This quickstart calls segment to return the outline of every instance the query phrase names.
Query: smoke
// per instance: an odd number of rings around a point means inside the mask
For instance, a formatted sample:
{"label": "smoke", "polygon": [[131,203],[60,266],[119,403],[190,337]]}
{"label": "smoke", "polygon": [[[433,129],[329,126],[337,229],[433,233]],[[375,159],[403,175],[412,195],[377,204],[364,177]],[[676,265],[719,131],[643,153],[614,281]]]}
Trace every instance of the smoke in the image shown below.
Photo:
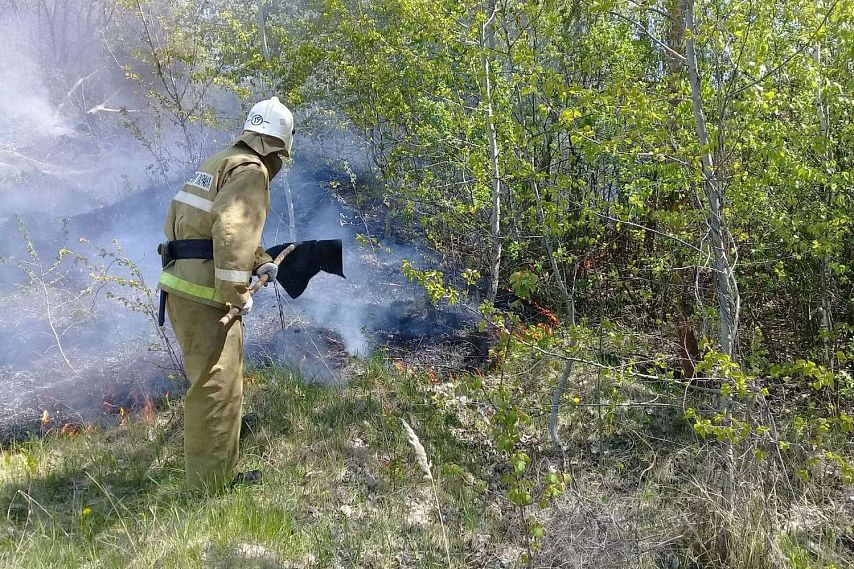
{"label": "smoke", "polygon": [[[396,300],[422,304],[426,301],[422,289],[406,281],[399,270],[404,257],[435,266],[437,260],[410,244],[399,244],[391,248],[380,245],[375,234],[377,229],[356,209],[332,190],[362,191],[353,187],[350,174],[324,165],[325,156],[298,154],[294,166],[281,174],[284,178],[274,182],[270,215],[264,233],[265,245],[270,245],[288,240],[288,212],[284,191],[285,182],[291,188],[295,212],[296,240],[340,239],[344,242],[343,263],[346,279],[323,273],[314,278],[305,292],[297,299],[291,299],[283,293],[278,297],[289,317],[301,316],[304,320],[336,332],[351,355],[366,357],[373,348],[368,329],[373,321],[389,310]],[[262,293],[259,299],[264,310],[275,311],[275,295]],[[353,152],[346,156],[349,164],[364,164],[364,159]],[[307,144],[309,153],[319,148]]]}
{"label": "smoke", "polygon": [[[0,162],[0,338],[0,372],[5,394],[0,400],[0,437],[5,438],[11,425],[29,424],[48,409],[50,416],[73,420],[90,420],[103,414],[102,405],[107,394],[149,393],[153,396],[177,388],[166,379],[172,373],[162,352],[151,349],[154,328],[149,317],[139,310],[149,301],[142,288],[92,279],[101,273],[133,281],[141,275],[149,286],[155,284],[159,267],[153,245],[159,240],[168,192],[184,175],[180,167],[169,173],[158,167],[152,150],[177,153],[176,136],[156,137],[151,116],[144,113],[130,114],[116,110],[142,108],[134,89],[105,42],[105,20],[84,0],[71,0],[51,5],[17,4],[0,15]],[[137,126],[135,133],[125,127],[131,119]],[[140,272],[135,274],[128,262],[138,266]]]}
{"label": "smoke", "polygon": [[56,137],[72,133],[49,101],[49,94],[39,74],[38,69],[30,54],[21,52],[20,43],[13,41],[0,43],[0,74],[4,78],[0,86],[0,134],[6,146],[10,140],[27,134],[38,139]]}
{"label": "smoke", "polygon": [[[215,152],[236,134],[197,126],[186,132],[171,132],[151,116],[104,112],[105,108],[139,109],[145,106],[93,29],[101,23],[91,22],[64,35],[65,51],[46,50],[40,14],[16,12],[0,22],[5,41],[0,44],[0,263],[0,373],[7,394],[0,399],[0,439],[9,425],[34,421],[48,408],[51,416],[92,420],[120,404],[121,394],[135,393],[151,397],[178,387],[167,379],[175,371],[163,350],[151,348],[158,340],[149,311],[153,299],[137,280],[153,289],[161,268],[155,245],[163,239],[162,224],[169,201],[202,156],[187,159],[188,140],[199,153]],[[376,344],[371,326],[396,321],[392,313],[400,303],[425,306],[424,292],[404,279],[399,270],[403,257],[434,266],[439,260],[416,245],[362,246],[356,236],[376,238],[377,228],[333,190],[355,193],[355,173],[367,169],[365,154],[342,132],[320,139],[297,138],[295,162],[274,181],[271,210],[263,237],[266,247],[289,240],[289,217],[284,190],[285,180],[292,190],[297,240],[343,239],[345,279],[321,273],[295,301],[269,287],[258,296],[254,312],[247,320],[248,341],[288,348],[278,350],[279,357],[292,357],[306,337],[295,332],[305,326],[334,331],[350,355],[367,356]],[[240,104],[232,94],[210,91],[218,115],[240,125]],[[82,9],[86,1],[63,3],[67,10]],[[186,162],[166,160],[162,157],[185,156]]]}
{"label": "smoke", "polygon": [[[109,151],[122,149],[133,138],[123,133],[108,143],[98,138],[105,124],[103,117],[88,116],[83,108],[89,98],[98,98],[102,91],[114,87],[118,74],[114,66],[107,66],[91,49],[92,38],[80,36],[85,32],[79,18],[67,18],[59,39],[59,30],[51,28],[49,18],[59,16],[59,9],[55,4],[53,11],[19,6],[4,11],[0,24],[3,41],[0,46],[0,159],[0,221],[11,213],[72,214],[96,206],[115,180],[117,157]],[[79,9],[66,2],[64,11]],[[133,162],[137,157],[127,152],[126,160]]]}

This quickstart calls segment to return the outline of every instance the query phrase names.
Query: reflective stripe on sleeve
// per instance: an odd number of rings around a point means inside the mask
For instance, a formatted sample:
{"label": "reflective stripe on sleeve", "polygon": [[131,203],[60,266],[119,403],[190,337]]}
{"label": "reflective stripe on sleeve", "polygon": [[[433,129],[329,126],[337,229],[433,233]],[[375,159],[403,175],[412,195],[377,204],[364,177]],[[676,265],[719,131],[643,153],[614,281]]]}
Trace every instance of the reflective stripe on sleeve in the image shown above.
{"label": "reflective stripe on sleeve", "polygon": [[224,302],[217,292],[214,288],[201,285],[185,280],[166,272],[162,272],[159,279],[159,283],[163,285],[192,296],[218,302]]}
{"label": "reflective stripe on sleeve", "polygon": [[239,283],[247,283],[251,278],[251,271],[230,270],[215,268],[215,275],[217,279]]}
{"label": "reflective stripe on sleeve", "polygon": [[184,191],[180,191],[174,196],[173,200],[186,204],[206,212],[210,212],[214,202]]}

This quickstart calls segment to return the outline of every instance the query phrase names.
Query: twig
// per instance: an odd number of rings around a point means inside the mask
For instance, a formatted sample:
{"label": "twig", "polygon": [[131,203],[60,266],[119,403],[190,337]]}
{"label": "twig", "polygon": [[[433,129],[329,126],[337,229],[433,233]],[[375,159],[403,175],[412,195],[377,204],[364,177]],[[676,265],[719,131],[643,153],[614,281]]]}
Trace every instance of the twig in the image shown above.
{"label": "twig", "polygon": [[666,238],[672,239],[699,253],[708,255],[708,252],[692,244],[685,241],[674,235],[662,232],[652,228],[633,222],[619,218],[599,213],[591,210],[590,213],[606,220],[624,224],[651,232]]}
{"label": "twig", "polygon": [[656,44],[663,49],[670,55],[682,63],[686,63],[686,58],[682,55],[675,51],[649,31],[648,29],[638,22],[616,11],[609,11],[608,13],[632,24],[646,35]]}

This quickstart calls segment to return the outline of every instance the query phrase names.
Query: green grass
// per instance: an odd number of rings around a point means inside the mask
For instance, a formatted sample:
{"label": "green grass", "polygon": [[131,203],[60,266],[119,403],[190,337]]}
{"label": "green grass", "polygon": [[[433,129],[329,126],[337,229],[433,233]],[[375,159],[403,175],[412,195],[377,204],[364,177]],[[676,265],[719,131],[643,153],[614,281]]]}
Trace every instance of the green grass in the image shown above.
{"label": "green grass", "polygon": [[[757,468],[755,487],[742,485],[743,498],[734,512],[723,512],[715,496],[718,465],[713,442],[696,439],[678,408],[594,407],[599,377],[581,369],[574,376],[563,412],[563,437],[569,451],[561,458],[547,440],[548,399],[553,369],[523,367],[511,380],[512,366],[483,376],[438,377],[398,365],[388,367],[379,359],[353,364],[353,375],[344,389],[308,386],[286,368],[261,368],[246,372],[246,410],[259,413],[263,426],[244,441],[239,470],[262,469],[265,484],[207,496],[184,488],[181,402],[173,401],[151,416],[135,416],[118,428],[88,430],[71,436],[53,432],[3,451],[0,460],[0,567],[353,568],[424,568],[449,566],[431,483],[425,480],[399,420],[404,417],[420,438],[431,465],[448,540],[452,567],[522,568],[528,543],[524,528],[542,522],[545,538],[532,546],[532,567],[600,567],[749,569],[760,567],[841,569],[850,565],[846,544],[852,533],[843,489],[833,495],[838,511],[814,500],[799,500],[801,529],[785,526],[792,516],[767,488],[786,490],[769,466],[743,462],[745,476]],[[531,458],[524,481],[537,499],[523,511],[509,501],[509,454],[496,448],[497,405],[509,394],[532,416],[522,424],[519,445]],[[572,479],[564,494],[542,509],[538,504],[545,478],[563,457]],[[644,402],[657,396],[646,385],[622,386],[624,396]],[[717,556],[717,536],[732,534],[739,540],[726,560]]]}
{"label": "green grass", "polygon": [[455,529],[448,534],[453,558],[463,563],[466,533],[489,531],[490,517],[478,491],[460,476],[474,459],[473,449],[451,436],[447,418],[426,401],[414,378],[396,375],[370,362],[346,389],[305,386],[287,369],[260,369],[247,372],[246,408],[261,415],[264,425],[243,444],[240,470],[261,468],[266,476],[263,486],[235,489],[210,498],[184,488],[180,404],[173,404],[152,417],[134,417],[118,430],[94,430],[71,436],[51,434],[4,451],[0,460],[0,503],[6,515],[0,530],[0,562],[9,567],[419,567],[446,566],[444,547],[429,484],[424,482],[398,421],[405,416],[421,437],[434,464],[455,464],[453,476],[445,476],[437,469],[443,513]]}

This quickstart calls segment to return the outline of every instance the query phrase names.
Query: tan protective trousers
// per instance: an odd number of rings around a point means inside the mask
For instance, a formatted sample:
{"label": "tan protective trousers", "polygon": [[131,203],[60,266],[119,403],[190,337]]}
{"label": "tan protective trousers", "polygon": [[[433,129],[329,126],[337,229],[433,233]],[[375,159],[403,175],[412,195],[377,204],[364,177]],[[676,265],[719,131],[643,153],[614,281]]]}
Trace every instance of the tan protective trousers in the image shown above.
{"label": "tan protective trousers", "polygon": [[184,427],[185,477],[190,486],[214,492],[230,480],[237,462],[243,397],[243,325],[240,318],[235,319],[226,329],[217,322],[225,314],[223,310],[170,294],[167,299],[168,315],[183,354],[185,368],[191,385],[185,397]]}

